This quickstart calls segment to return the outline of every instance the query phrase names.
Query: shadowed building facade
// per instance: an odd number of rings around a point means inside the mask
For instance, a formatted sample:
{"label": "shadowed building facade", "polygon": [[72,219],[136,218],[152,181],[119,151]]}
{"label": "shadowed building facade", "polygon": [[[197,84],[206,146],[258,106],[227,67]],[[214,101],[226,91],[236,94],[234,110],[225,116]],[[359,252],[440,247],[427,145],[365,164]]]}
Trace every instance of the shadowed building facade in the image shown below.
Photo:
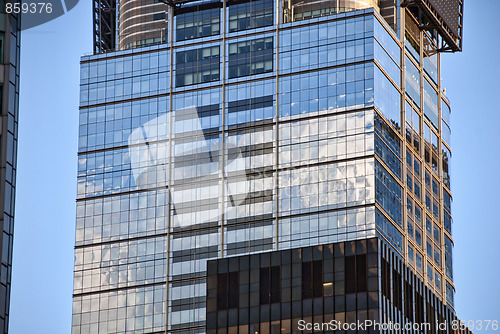
{"label": "shadowed building facade", "polygon": [[446,306],[440,298],[380,239],[368,238],[359,240],[233,257],[209,261],[207,271],[207,333],[313,333],[336,333],[340,332],[353,333],[471,333],[458,319],[452,309]]}
{"label": "shadowed building facade", "polygon": [[[300,304],[301,312],[289,314],[287,320],[312,316],[302,301],[321,293],[322,314],[351,320],[377,313],[378,319],[416,322],[434,316],[453,321],[453,286],[450,175],[450,105],[440,79],[440,52],[461,50],[462,1],[456,1],[458,31],[449,26],[428,1],[299,1],[260,0],[254,1],[202,1],[164,4],[165,43],[127,50],[95,49],[101,53],[82,57],[78,185],[73,312],[73,333],[190,333],[250,331],[267,333],[274,328],[262,309],[263,302],[271,310]],[[351,293],[340,288],[353,282],[347,266],[337,272],[324,267],[331,275],[311,286],[311,296],[301,288],[304,277],[314,282],[314,264],[303,266],[302,249],[323,249],[353,241],[376,245],[373,256],[353,265],[370,274],[363,301],[377,293],[376,306],[363,308],[363,315],[351,314]],[[281,260],[288,251],[302,274],[294,281],[298,288],[289,301],[270,292],[261,294],[260,278],[284,282],[283,271],[257,263],[254,280],[246,283],[222,268],[230,261],[241,263],[252,254]],[[412,290],[411,304],[421,302],[423,314],[410,318],[402,305],[411,301],[397,294]],[[220,294],[238,295],[238,305],[213,304]],[[347,305],[327,309],[327,303],[337,303],[338,291]],[[228,323],[235,315],[247,323]],[[245,321],[245,312],[259,316]],[[248,305],[240,304],[246,293]],[[297,331],[291,324],[285,332]],[[249,292],[240,287],[248,283]]]}

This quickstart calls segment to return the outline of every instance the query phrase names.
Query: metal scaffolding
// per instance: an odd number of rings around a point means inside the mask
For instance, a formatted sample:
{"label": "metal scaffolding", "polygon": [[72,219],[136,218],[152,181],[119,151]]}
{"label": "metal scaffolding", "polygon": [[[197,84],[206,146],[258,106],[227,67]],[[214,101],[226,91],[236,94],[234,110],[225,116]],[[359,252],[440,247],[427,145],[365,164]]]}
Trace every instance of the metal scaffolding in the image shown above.
{"label": "metal scaffolding", "polygon": [[93,17],[94,25],[93,23],[94,37],[94,53],[96,54],[114,51],[116,46],[116,4],[117,0],[93,0]]}
{"label": "metal scaffolding", "polygon": [[463,0],[404,0],[401,5],[410,9],[418,20],[420,24],[420,28],[431,32],[431,35],[437,37],[437,41],[439,46],[438,52],[453,52],[462,51],[463,25]]}

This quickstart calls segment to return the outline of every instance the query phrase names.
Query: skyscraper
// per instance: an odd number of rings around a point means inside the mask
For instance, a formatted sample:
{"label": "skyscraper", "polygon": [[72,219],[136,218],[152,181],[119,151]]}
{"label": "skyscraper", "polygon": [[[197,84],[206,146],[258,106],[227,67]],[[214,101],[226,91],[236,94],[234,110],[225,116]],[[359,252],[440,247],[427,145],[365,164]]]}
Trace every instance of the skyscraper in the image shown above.
{"label": "skyscraper", "polygon": [[[463,2],[434,0],[238,1],[143,1],[132,9],[132,1],[94,0],[95,55],[82,57],[78,186],[73,317],[73,333],[188,333],[296,331],[299,317],[310,317],[307,300],[319,298],[313,314],[353,321],[363,318],[399,322],[453,321],[454,292],[452,262],[449,122],[451,109],[440,79],[440,53],[461,51]],[[294,278],[287,282],[286,266],[294,262]],[[144,34],[148,25],[152,35]]]}
{"label": "skyscraper", "polygon": [[0,11],[0,105],[1,109],[0,128],[0,209],[0,225],[3,231],[1,240],[0,255],[1,260],[0,271],[0,333],[8,333],[9,310],[11,283],[14,222],[15,189],[17,162],[17,142],[18,120],[19,91],[20,33],[20,20],[18,14],[8,13]]}

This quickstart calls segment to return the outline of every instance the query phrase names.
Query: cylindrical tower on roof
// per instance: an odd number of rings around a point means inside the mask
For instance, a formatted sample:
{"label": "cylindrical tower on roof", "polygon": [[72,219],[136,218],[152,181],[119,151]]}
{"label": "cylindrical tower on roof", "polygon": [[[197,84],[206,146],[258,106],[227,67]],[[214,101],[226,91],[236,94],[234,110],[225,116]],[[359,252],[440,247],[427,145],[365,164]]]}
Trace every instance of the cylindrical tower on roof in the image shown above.
{"label": "cylindrical tower on roof", "polygon": [[167,25],[166,20],[167,5],[159,0],[119,0],[119,16],[118,37],[119,49],[127,49],[162,43],[166,40]]}

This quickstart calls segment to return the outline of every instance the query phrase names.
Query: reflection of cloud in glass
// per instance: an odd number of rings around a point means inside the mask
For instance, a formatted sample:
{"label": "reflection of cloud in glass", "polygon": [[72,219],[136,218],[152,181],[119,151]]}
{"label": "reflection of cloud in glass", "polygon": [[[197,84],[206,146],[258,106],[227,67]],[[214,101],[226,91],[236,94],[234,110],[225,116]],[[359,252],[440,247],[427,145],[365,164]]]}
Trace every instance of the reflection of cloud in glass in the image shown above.
{"label": "reflection of cloud in glass", "polygon": [[136,186],[140,189],[149,188],[152,182],[160,185],[165,184],[168,179],[168,145],[151,145],[150,141],[156,141],[159,126],[168,126],[168,114],[164,114],[148,122],[133,130],[128,140],[130,161]]}
{"label": "reflection of cloud in glass", "polygon": [[[224,172],[231,175],[224,182],[224,211],[221,211],[220,199],[221,195],[221,171],[202,167],[202,161],[207,161],[206,155],[212,156],[216,155],[221,162],[222,141],[218,140],[209,142],[203,132],[196,107],[189,107],[177,111],[176,114],[190,114],[195,116],[191,123],[194,130],[189,133],[190,143],[185,145],[175,145],[175,151],[172,160],[174,174],[176,170],[176,161],[179,166],[186,156],[191,156],[193,167],[197,170],[187,182],[181,178],[169,190],[174,211],[173,226],[180,227],[217,221],[221,217],[221,213],[236,210],[237,206],[244,203],[250,188],[245,169],[247,165],[246,159],[237,147],[226,147],[226,152],[233,152],[225,155],[228,159],[224,160]],[[168,145],[159,146],[149,143],[157,140],[158,129],[163,126],[168,127],[169,121],[169,114],[165,114],[147,122],[132,131],[128,141],[130,159],[135,185],[140,189],[151,188],[153,182],[159,186],[168,184]],[[222,161],[218,166],[222,169]]]}

